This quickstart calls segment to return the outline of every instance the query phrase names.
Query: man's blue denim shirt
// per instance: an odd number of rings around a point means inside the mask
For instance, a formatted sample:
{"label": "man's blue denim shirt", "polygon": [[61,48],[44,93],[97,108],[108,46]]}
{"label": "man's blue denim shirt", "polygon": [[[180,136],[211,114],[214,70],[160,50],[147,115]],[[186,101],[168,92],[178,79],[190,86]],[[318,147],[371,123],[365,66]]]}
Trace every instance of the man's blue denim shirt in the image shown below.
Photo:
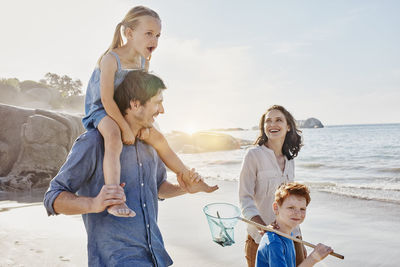
{"label": "man's blue denim shirt", "polygon": [[[157,223],[158,207],[158,188],[166,179],[166,168],[154,149],[138,140],[134,146],[124,146],[120,157],[121,165],[121,182],[126,182],[125,191],[127,205],[136,212],[136,216],[129,218],[115,217],[106,211],[82,215],[88,238],[88,266],[158,266],[162,267],[171,265],[172,261],[165,249],[163,240]],[[104,184],[103,167],[104,148],[102,135],[96,130],[90,130],[79,137],[74,144],[66,161],[58,173],[52,180],[44,198],[44,204],[49,215],[56,215],[52,203],[61,192],[68,191],[82,196],[93,197],[97,196]]]}

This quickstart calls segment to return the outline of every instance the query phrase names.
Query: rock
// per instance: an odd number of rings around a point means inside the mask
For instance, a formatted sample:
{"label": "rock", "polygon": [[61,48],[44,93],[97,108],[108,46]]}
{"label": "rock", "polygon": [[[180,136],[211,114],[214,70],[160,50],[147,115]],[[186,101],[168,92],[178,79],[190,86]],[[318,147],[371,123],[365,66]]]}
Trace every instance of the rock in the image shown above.
{"label": "rock", "polygon": [[58,105],[61,100],[61,96],[58,91],[50,88],[42,87],[26,88],[22,90],[18,88],[7,86],[3,84],[0,88],[0,98],[2,103],[6,103],[12,105],[31,108],[47,109],[51,109]]}
{"label": "rock", "polygon": [[192,141],[195,146],[196,147],[203,151],[211,151],[228,150],[239,149],[240,145],[238,141],[230,135],[226,134],[211,132],[198,132],[192,135]]}
{"label": "rock", "polygon": [[[24,126],[23,130],[25,135],[27,143],[36,143],[40,144],[49,143],[55,143],[58,141],[64,142],[59,144],[59,145],[63,146],[67,146],[69,142],[68,141],[68,128],[63,124],[52,118],[47,117],[42,115],[33,115],[27,118],[27,122]],[[44,128],[47,131],[43,131]]]}
{"label": "rock", "polygon": [[63,164],[74,141],[84,130],[80,117],[62,113],[52,112],[46,110],[22,108],[18,107],[0,104],[0,172],[0,190],[5,190],[9,191],[18,190],[29,190],[35,188],[47,187],[49,182]]}
{"label": "rock", "polygon": [[60,93],[56,90],[50,88],[40,87],[34,87],[36,88],[25,89],[24,94],[32,100],[40,102],[45,103],[48,105],[54,101],[58,101],[61,97]]}
{"label": "rock", "polygon": [[324,128],[323,124],[318,119],[314,118],[309,118],[306,120],[298,120],[297,123],[299,128]]}
{"label": "rock", "polygon": [[214,132],[198,132],[191,135],[182,132],[174,131],[170,134],[166,135],[168,142],[174,151],[184,153],[196,153],[216,151],[227,150],[240,149],[240,143],[238,140],[227,134]]}
{"label": "rock", "polygon": [[238,127],[234,127],[236,128],[220,128],[210,129],[207,131],[244,131],[245,129]]}
{"label": "rock", "polygon": [[10,158],[10,152],[9,145],[6,143],[2,141],[0,141],[0,163],[1,161],[0,168],[0,176],[7,172],[7,169],[9,169],[9,164],[5,164],[11,162],[9,156]]}
{"label": "rock", "polygon": [[[184,146],[192,146],[191,135],[187,134],[183,132],[177,131],[171,131],[173,132],[165,135],[169,145],[170,145],[173,150],[178,152],[183,150]],[[185,151],[191,150],[191,148],[185,148]],[[187,152],[185,153],[189,153],[191,152]]]}
{"label": "rock", "polygon": [[[321,121],[315,118],[310,118],[306,120],[297,120],[296,122],[299,128],[324,128],[324,126],[321,122]],[[259,126],[254,126],[250,129],[253,130],[259,130]]]}

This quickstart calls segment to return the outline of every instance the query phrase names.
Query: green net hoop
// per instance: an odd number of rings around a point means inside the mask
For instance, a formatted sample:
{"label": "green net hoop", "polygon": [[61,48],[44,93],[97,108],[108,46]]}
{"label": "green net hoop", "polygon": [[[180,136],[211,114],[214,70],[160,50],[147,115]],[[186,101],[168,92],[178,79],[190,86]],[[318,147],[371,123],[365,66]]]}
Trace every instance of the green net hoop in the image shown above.
{"label": "green net hoop", "polygon": [[234,238],[234,227],[236,224],[240,215],[240,211],[238,207],[228,203],[212,203],[207,205],[203,208],[203,212],[205,213],[211,233],[213,241],[222,246],[229,246],[235,243]]}

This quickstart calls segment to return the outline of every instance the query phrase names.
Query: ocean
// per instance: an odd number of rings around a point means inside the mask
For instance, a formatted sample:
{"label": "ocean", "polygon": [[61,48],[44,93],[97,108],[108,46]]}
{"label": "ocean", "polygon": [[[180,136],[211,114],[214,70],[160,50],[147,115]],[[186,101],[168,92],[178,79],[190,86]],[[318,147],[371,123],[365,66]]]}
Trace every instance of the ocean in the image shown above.
{"label": "ocean", "polygon": [[[302,129],[303,141],[304,145],[295,161],[295,180],[309,185],[311,189],[355,198],[395,203],[400,205],[400,124],[376,124],[374,125],[353,125],[331,126],[315,129]],[[179,154],[185,164],[196,169],[205,179],[231,181],[238,181],[243,158],[248,147],[237,150],[191,154]],[[259,131],[245,130],[224,132],[238,138],[255,141]]]}

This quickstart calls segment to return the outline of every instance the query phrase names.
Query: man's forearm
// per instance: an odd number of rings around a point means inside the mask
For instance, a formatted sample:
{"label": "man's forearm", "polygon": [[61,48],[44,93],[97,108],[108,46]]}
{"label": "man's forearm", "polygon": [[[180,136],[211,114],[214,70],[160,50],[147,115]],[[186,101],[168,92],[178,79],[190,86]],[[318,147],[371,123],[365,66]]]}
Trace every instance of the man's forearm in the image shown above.
{"label": "man's forearm", "polygon": [[166,181],[164,181],[160,186],[158,192],[158,197],[162,199],[170,198],[182,195],[186,193],[186,191],[182,189],[179,185],[175,184],[171,184],[170,182]]}
{"label": "man's forearm", "polygon": [[80,214],[84,214],[93,212],[91,209],[93,201],[93,198],[88,197],[78,196],[77,195],[67,191],[62,191],[55,200],[53,204],[54,211],[59,214],[71,215]]}

